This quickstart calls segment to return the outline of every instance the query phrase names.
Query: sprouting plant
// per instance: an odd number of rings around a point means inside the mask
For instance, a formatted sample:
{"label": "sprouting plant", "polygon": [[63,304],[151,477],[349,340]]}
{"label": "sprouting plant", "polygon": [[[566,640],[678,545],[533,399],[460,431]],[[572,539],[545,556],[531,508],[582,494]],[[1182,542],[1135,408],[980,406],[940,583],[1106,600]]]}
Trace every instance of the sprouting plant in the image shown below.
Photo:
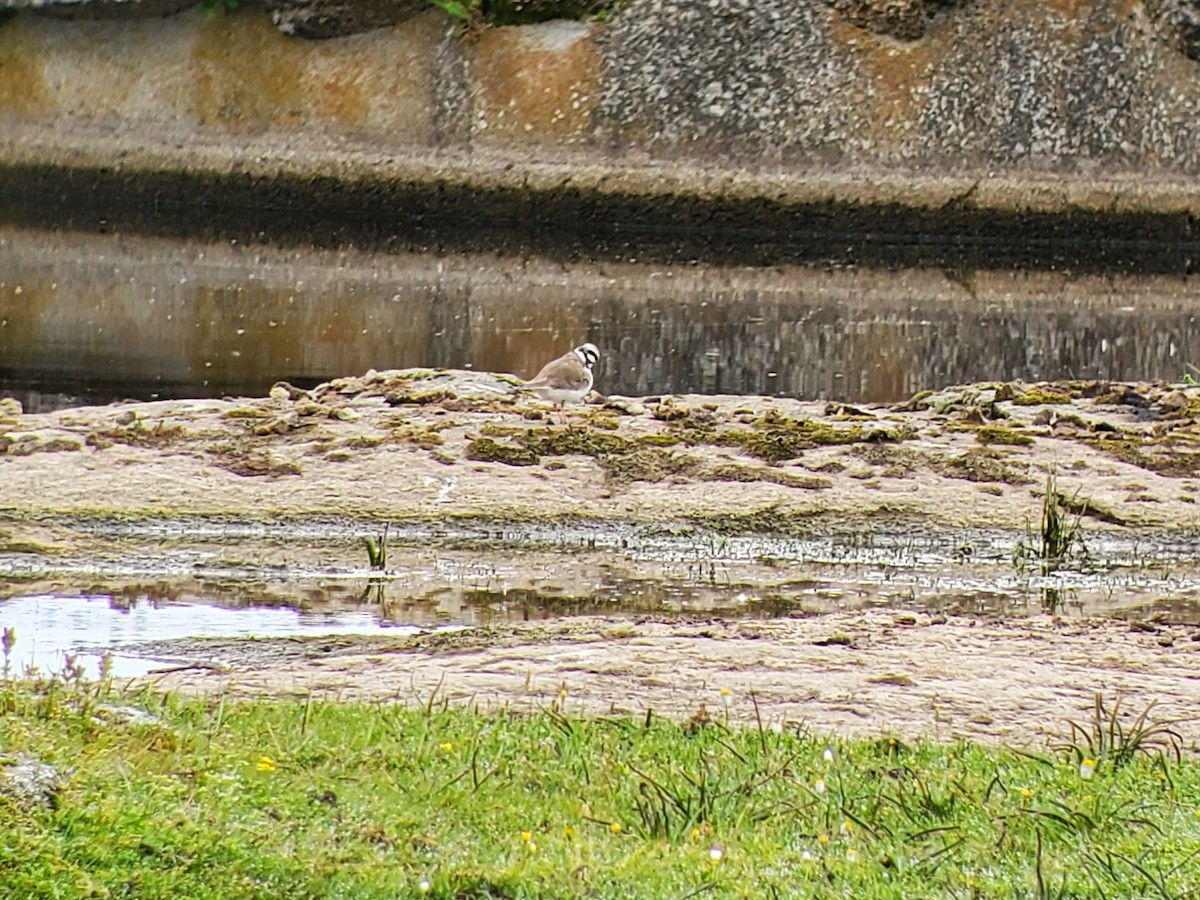
{"label": "sprouting plant", "polygon": [[1055,745],[1055,749],[1067,753],[1078,763],[1090,762],[1092,770],[1106,765],[1117,767],[1129,762],[1140,753],[1149,756],[1156,756],[1165,765],[1173,756],[1176,762],[1181,760],[1182,736],[1173,727],[1179,720],[1151,718],[1158,701],[1153,701],[1127,725],[1120,719],[1122,697],[1118,696],[1110,710],[1106,707],[1101,693],[1096,692],[1091,720],[1085,725],[1068,719],[1069,731],[1066,741]]}
{"label": "sprouting plant", "polygon": [[1057,489],[1056,476],[1052,471],[1048,476],[1042,510],[1041,529],[1041,560],[1052,565],[1061,564],[1076,544],[1082,545],[1082,536],[1080,532],[1080,521],[1086,509],[1086,502],[1081,506],[1078,502],[1078,490],[1070,502],[1071,506],[1078,510],[1073,521],[1069,521],[1063,512],[1063,498]]}
{"label": "sprouting plant", "polygon": [[378,542],[371,536],[364,536],[363,541],[367,549],[369,564],[372,569],[383,571],[387,566],[387,539],[390,528],[390,523],[386,524]]}
{"label": "sprouting plant", "polygon": [[[1046,486],[1042,502],[1040,528],[1037,536],[1027,532],[1026,538],[1018,542],[1013,555],[1014,564],[1021,569],[1031,560],[1036,561],[1043,576],[1059,570],[1074,551],[1086,561],[1088,553],[1081,529],[1081,520],[1088,508],[1088,501],[1079,499],[1078,490],[1070,497],[1065,496],[1057,487],[1056,474],[1052,471],[1047,477]],[[1074,512],[1073,519],[1067,514]]]}

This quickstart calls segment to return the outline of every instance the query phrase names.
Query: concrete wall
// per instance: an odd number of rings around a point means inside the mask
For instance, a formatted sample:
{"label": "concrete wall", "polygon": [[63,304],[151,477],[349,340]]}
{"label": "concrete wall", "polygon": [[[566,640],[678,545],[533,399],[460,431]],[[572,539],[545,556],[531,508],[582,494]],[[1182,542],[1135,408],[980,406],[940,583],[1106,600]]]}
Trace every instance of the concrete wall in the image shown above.
{"label": "concrete wall", "polygon": [[938,207],[962,202],[983,208],[1200,213],[1200,64],[1171,43],[1137,0],[975,0],[939,8],[918,40],[901,41],[860,28],[822,0],[635,0],[602,23],[555,22],[459,35],[436,9],[395,27],[323,42],[280,35],[259,6],[208,17],[196,9],[171,18],[130,21],[68,21],[22,12],[0,25],[0,167],[36,163],[140,169],[396,179],[550,191],[566,183],[614,193],[717,195],[786,202],[856,201]]}

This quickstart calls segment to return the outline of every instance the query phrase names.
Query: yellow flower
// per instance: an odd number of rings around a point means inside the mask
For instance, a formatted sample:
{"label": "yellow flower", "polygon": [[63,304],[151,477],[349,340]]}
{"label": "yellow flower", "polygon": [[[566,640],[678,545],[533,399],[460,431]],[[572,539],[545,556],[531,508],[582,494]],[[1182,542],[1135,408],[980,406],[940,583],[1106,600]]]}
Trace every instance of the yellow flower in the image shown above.
{"label": "yellow flower", "polygon": [[521,831],[521,837],[522,841],[526,843],[530,842],[532,838],[532,833],[528,831]]}
{"label": "yellow flower", "polygon": [[1022,788],[1020,793],[1023,799],[1027,800],[1031,798],[1033,794],[1032,790],[1028,788]]}
{"label": "yellow flower", "polygon": [[609,825],[609,830],[611,834],[615,835],[620,834],[622,830],[622,826],[617,821],[612,821]]}
{"label": "yellow flower", "polygon": [[444,752],[450,752],[454,750],[454,744],[450,742],[444,742],[440,745],[440,749]]}
{"label": "yellow flower", "polygon": [[732,692],[729,688],[721,688],[719,693],[721,697],[726,697],[730,696]]}
{"label": "yellow flower", "polygon": [[843,836],[852,836],[854,827],[852,822],[849,820],[844,820],[840,827],[840,831]]}
{"label": "yellow flower", "polygon": [[826,833],[821,833],[818,837],[818,843],[823,846],[829,844],[829,837]]}
{"label": "yellow flower", "polygon": [[573,827],[568,825],[564,829],[564,835],[568,840],[573,839],[575,833]]}
{"label": "yellow flower", "polygon": [[846,860],[852,863],[857,861],[858,857],[858,852],[853,848],[847,848],[846,853]]}
{"label": "yellow flower", "polygon": [[1095,773],[1097,766],[1096,761],[1090,758],[1086,758],[1080,763],[1079,770],[1079,774],[1082,779],[1087,780],[1091,779]]}
{"label": "yellow flower", "polygon": [[256,764],[257,771],[267,773],[271,773],[277,771],[277,763],[271,756],[265,755],[261,755]]}
{"label": "yellow flower", "polygon": [[[701,835],[701,831],[697,826],[692,829],[691,835],[692,839],[699,839]],[[1197,815],[1200,816],[1200,809],[1197,810]]]}

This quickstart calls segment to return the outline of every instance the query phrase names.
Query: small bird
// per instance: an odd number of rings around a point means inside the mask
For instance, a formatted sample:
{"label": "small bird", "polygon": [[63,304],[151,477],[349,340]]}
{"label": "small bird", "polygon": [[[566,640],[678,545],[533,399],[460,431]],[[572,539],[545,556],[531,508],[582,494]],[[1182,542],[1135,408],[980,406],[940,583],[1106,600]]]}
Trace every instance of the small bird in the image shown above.
{"label": "small bird", "polygon": [[580,402],[592,388],[594,382],[593,369],[599,358],[598,348],[593,343],[585,343],[566,354],[546,364],[533,379],[525,383],[524,387],[543,399],[557,404],[561,418],[563,405],[567,402]]}

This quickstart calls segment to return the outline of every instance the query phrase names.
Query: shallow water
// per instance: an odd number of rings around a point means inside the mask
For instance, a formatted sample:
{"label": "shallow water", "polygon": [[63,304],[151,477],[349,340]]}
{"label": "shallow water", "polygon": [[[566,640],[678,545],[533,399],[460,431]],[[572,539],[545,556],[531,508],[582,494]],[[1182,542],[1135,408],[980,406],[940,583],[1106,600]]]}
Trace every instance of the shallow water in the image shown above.
{"label": "shallow water", "polygon": [[1088,555],[1052,572],[1014,562],[1014,548],[1026,536],[1009,532],[949,531],[911,536],[848,534],[804,538],[726,537],[700,532],[662,533],[649,529],[604,530],[583,525],[566,528],[397,529],[390,535],[388,568],[380,573],[365,566],[360,527],[314,523],[305,527],[211,527],[189,534],[186,525],[169,524],[102,529],[121,542],[121,553],[71,559],[18,553],[0,554],[0,627],[16,627],[19,649],[13,664],[61,668],[64,653],[84,654],[94,670],[96,653],[114,647],[117,674],[137,674],[163,665],[120,654],[121,645],[189,636],[278,636],[324,634],[402,634],[421,629],[494,624],[581,615],[672,618],[792,616],[880,607],[971,616],[1023,616],[1042,612],[1200,624],[1200,551],[1192,543],[1096,534],[1089,537]]}
{"label": "shallow water", "polygon": [[414,633],[415,628],[396,628],[366,610],[308,611],[281,607],[271,608],[222,605],[219,597],[199,598],[195,602],[154,600],[147,596],[129,600],[110,594],[16,594],[0,600],[0,626],[15,630],[16,640],[8,660],[12,672],[27,672],[33,667],[45,673],[60,673],[72,659],[94,678],[99,672],[101,654],[109,653],[111,674],[121,677],[141,676],[165,667],[163,662],[111,650],[129,644],[194,636],[219,637],[285,637],[319,635],[350,635],[388,633]]}
{"label": "shallow water", "polygon": [[756,394],[863,401],[896,401],[926,388],[979,380],[1179,379],[1200,356],[1200,328],[1195,315],[1200,275],[942,268],[932,250],[929,266],[873,269],[835,261],[769,266],[573,261],[444,252],[366,253],[0,227],[0,394],[16,395],[32,411],[87,401],[262,394],[279,379],[303,386],[372,368],[443,367],[487,369],[531,377],[544,362],[589,339],[603,348],[596,386],[603,393],[646,395],[671,392]]}

